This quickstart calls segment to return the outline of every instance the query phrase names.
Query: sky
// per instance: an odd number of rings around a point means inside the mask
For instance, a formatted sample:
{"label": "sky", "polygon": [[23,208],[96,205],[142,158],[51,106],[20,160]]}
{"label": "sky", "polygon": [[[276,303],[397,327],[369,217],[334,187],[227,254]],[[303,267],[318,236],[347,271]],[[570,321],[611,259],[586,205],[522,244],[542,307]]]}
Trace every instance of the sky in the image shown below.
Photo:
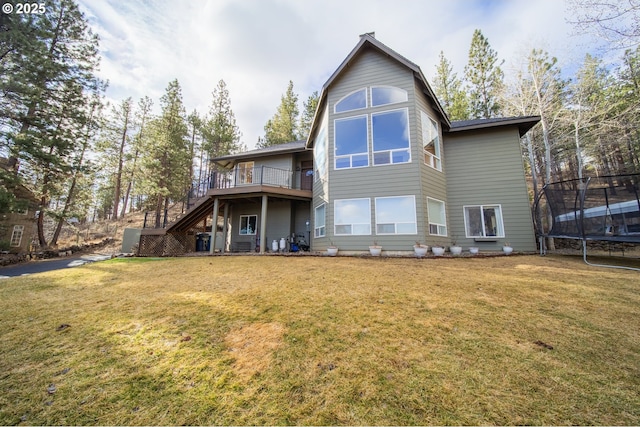
{"label": "sky", "polygon": [[201,114],[209,111],[213,91],[221,78],[225,81],[231,100],[231,106],[242,135],[241,141],[250,149],[254,148],[259,136],[264,136],[264,125],[275,113],[290,79],[301,103],[315,91],[321,92],[322,86],[358,42],[360,33],[374,32],[377,39],[421,67],[428,80],[433,79],[439,54],[442,50],[460,77],[467,62],[469,46],[474,29],[480,29],[500,58],[507,78],[532,48],[544,49],[557,58],[565,74],[575,71],[587,52],[595,53],[594,41],[585,35],[576,35],[573,26],[565,19],[571,15],[564,1],[554,0],[134,0],[79,0],[80,7],[94,32],[100,36],[101,65],[98,75],[109,82],[106,98],[115,104],[131,96],[136,102],[145,95],[153,99],[156,113],[169,81],[179,79],[187,113],[196,110]]}

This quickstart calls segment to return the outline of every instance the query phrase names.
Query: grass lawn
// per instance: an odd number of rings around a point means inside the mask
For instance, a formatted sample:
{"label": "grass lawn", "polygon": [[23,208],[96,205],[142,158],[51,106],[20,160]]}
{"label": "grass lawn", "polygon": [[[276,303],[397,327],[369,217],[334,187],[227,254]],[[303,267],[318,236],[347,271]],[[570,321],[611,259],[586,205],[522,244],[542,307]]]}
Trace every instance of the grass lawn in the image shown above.
{"label": "grass lawn", "polygon": [[392,259],[240,256],[164,259],[145,262],[114,260],[59,271],[0,281],[0,424],[47,425],[305,424],[370,425],[437,424],[597,424],[640,425],[640,273],[589,267],[576,257],[517,256],[475,259]]}

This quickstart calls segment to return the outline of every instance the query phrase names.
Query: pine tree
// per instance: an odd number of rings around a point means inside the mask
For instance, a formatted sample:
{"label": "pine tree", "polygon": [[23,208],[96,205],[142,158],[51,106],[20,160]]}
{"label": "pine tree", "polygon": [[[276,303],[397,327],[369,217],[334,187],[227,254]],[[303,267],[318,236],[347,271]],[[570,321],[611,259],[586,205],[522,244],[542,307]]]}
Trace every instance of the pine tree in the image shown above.
{"label": "pine tree", "polygon": [[191,161],[186,114],[182,99],[181,89],[178,80],[171,81],[160,101],[162,110],[160,116],[151,120],[142,145],[144,155],[142,164],[144,180],[142,184],[150,199],[154,201],[155,215],[155,226],[159,228],[163,225],[163,213],[168,209],[170,201],[182,198],[187,192],[190,185],[189,174]]}
{"label": "pine tree", "polygon": [[153,103],[151,99],[145,96],[139,100],[137,110],[135,116],[135,125],[137,132],[132,140],[132,148],[125,169],[125,174],[127,178],[127,186],[124,198],[122,210],[120,216],[122,217],[126,214],[127,205],[131,199],[131,204],[128,210],[133,211],[133,199],[132,195],[135,190],[134,183],[139,178],[139,163],[138,161],[142,147],[142,142],[144,139],[146,128],[151,116],[151,111]]}
{"label": "pine tree", "polygon": [[274,116],[267,123],[264,128],[265,132],[265,138],[258,145],[262,148],[294,141],[299,138],[298,123],[299,110],[298,105],[298,95],[293,92],[293,82],[289,80],[289,84],[286,92],[281,98],[281,102]]}
{"label": "pine tree", "polygon": [[28,178],[40,200],[39,216],[37,221],[39,242],[42,247],[47,245],[44,229],[44,215],[48,213],[51,200],[58,198],[64,193],[64,180],[71,176],[76,152],[81,150],[83,129],[87,121],[88,108],[92,94],[101,92],[104,86],[94,75],[98,62],[98,38],[89,30],[83,15],[72,0],[56,0],[47,3],[44,14],[12,16],[9,20],[3,19],[2,25],[8,30],[1,42],[0,89],[4,95],[0,112],[2,116],[2,140],[11,155],[21,161],[21,173]]}
{"label": "pine tree", "polygon": [[469,95],[470,109],[472,118],[490,118],[499,116],[501,108],[499,101],[499,96],[503,86],[503,73],[499,65],[496,65],[498,59],[496,51],[491,48],[488,39],[484,37],[480,30],[476,29],[473,35],[469,52],[469,57],[468,64],[465,68],[465,72],[466,80],[469,86]]}
{"label": "pine tree", "polygon": [[95,94],[89,106],[88,116],[81,139],[80,151],[76,153],[73,163],[71,177],[63,204],[62,210],[55,215],[58,220],[56,227],[49,245],[54,246],[56,245],[63,226],[69,218],[75,217],[82,217],[86,214],[91,194],[91,183],[85,178],[92,176],[95,170],[95,165],[85,159],[91,149],[95,136],[102,124],[101,116],[102,104],[102,100]]}
{"label": "pine tree", "polygon": [[224,80],[220,80],[216,88],[214,89],[212,103],[209,112],[209,118],[203,123],[204,145],[204,150],[209,154],[209,158],[213,158],[219,156],[236,152],[239,148],[241,133],[236,123],[235,116],[231,107],[231,101],[228,89]]}
{"label": "pine tree", "polygon": [[439,62],[436,66],[436,76],[433,83],[433,89],[441,104],[451,120],[465,120],[469,118],[469,103],[466,93],[462,87],[462,83],[454,72],[451,64],[445,57],[442,50],[439,56]]}
{"label": "pine tree", "polygon": [[311,127],[319,101],[319,96],[317,91],[314,91],[303,104],[303,111],[300,117],[299,126],[299,135],[300,139],[307,139],[310,133]]}
{"label": "pine tree", "polygon": [[133,108],[133,99],[129,97],[113,107],[103,133],[103,137],[97,147],[103,158],[103,172],[113,176],[113,190],[112,219],[117,220],[121,199],[123,174],[126,166],[127,152],[131,137],[130,134],[132,130],[134,113]]}

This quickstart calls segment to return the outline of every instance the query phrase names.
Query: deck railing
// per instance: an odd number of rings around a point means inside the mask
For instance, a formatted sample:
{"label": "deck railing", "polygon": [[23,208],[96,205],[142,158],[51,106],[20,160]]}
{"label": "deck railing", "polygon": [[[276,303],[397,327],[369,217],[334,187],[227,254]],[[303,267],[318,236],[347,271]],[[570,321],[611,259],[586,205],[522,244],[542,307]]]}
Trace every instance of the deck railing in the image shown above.
{"label": "deck railing", "polygon": [[294,189],[311,190],[312,176],[302,176],[300,171],[294,171],[265,166],[258,166],[246,168],[239,167],[230,171],[222,172],[212,172],[209,189],[224,189],[252,185],[263,185]]}
{"label": "deck railing", "polygon": [[[228,189],[253,185],[262,185],[292,189],[312,190],[313,176],[311,171],[294,171],[266,166],[256,166],[247,168],[239,167],[229,171],[213,171],[209,177],[192,185],[186,199],[186,212],[198,202],[201,198],[206,196],[209,189]],[[146,212],[145,217],[144,228],[154,228],[156,224],[155,219],[155,212]],[[169,218],[166,211],[162,214],[160,228],[164,228],[178,218]]]}

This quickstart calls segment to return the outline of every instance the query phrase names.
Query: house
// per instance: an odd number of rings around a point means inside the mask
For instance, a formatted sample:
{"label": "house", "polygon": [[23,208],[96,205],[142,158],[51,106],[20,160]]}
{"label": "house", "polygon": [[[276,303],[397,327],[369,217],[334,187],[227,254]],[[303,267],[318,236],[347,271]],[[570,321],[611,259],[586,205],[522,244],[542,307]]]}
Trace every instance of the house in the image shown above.
{"label": "house", "polygon": [[[383,44],[370,34],[365,34],[324,85],[308,140],[220,157],[212,160],[220,171],[211,181],[207,195],[182,218],[166,229],[178,246],[192,245],[192,241],[178,236],[192,235],[206,217],[214,215],[222,226],[218,233],[210,233],[215,241],[209,249],[268,252],[292,241],[309,245],[312,251],[322,251],[334,243],[342,253],[363,253],[375,241],[388,253],[410,252],[416,241],[430,245],[450,246],[454,241],[464,247],[475,246],[483,250],[499,250],[507,240],[516,251],[534,251],[536,247],[531,211],[519,141],[521,137],[539,121],[539,117],[518,117],[450,122],[419,67]],[[144,229],[139,247],[158,247],[160,243],[144,242]]]}
{"label": "house", "polygon": [[30,247],[32,239],[35,235],[36,230],[35,225],[35,212],[38,206],[38,201],[34,194],[28,189],[16,181],[15,176],[15,164],[6,158],[0,158],[0,171],[2,187],[2,192],[8,195],[8,199],[3,204],[3,208],[0,214],[0,250],[3,252],[22,254],[30,252]]}

